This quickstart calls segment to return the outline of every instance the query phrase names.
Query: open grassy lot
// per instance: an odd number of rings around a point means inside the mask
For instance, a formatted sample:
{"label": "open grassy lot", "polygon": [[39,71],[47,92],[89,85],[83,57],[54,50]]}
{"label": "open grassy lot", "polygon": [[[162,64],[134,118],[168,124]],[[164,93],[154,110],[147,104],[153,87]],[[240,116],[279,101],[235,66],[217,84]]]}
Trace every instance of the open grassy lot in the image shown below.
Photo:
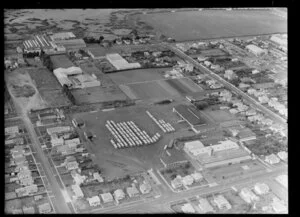
{"label": "open grassy lot", "polygon": [[194,11],[170,13],[160,13],[140,15],[141,20],[154,27],[154,29],[163,33],[164,35],[172,37],[178,40],[189,40],[213,38],[224,37],[248,35],[254,35],[281,32],[287,32],[287,20],[281,17],[275,15],[268,11],[242,10],[224,11],[226,10],[206,10],[202,11]]}
{"label": "open grassy lot", "polygon": [[176,97],[185,96],[189,94],[197,92],[201,92],[201,88],[199,87],[188,78],[184,78],[180,79],[171,79],[165,80],[149,81],[133,83],[126,85],[120,85],[120,87],[130,98],[135,99],[159,99],[172,98]]}
{"label": "open grassy lot", "polygon": [[[210,168],[209,170],[217,182],[228,181],[243,177],[251,176],[251,173],[261,172],[265,172],[265,168],[260,162],[251,160],[249,161],[244,162],[237,164],[233,164],[233,165]],[[244,168],[248,167],[247,168],[247,169]]]}
{"label": "open grassy lot", "polygon": [[119,72],[115,73],[108,74],[111,79],[117,84],[126,84],[138,82],[150,81],[162,79],[164,78],[162,75],[163,72],[166,71],[170,70],[170,68],[152,68],[148,69],[140,69],[124,71]]}
{"label": "open grassy lot", "polygon": [[227,110],[216,110],[206,109],[202,112],[206,114],[216,122],[222,122],[231,120],[236,119],[237,119],[236,117]]}
{"label": "open grassy lot", "polygon": [[188,78],[184,78],[180,79],[170,79],[165,81],[172,87],[177,90],[180,94],[185,95],[195,92],[197,92],[201,91],[201,88]]}
{"label": "open grassy lot", "polygon": [[167,89],[163,86],[165,82],[163,81],[159,82],[155,82],[139,83],[133,84],[129,86],[132,91],[133,91],[134,95],[136,95],[138,99],[148,99],[153,98],[158,99],[173,98],[171,97],[178,94],[176,92],[173,92],[173,94],[168,91],[171,89]]}
{"label": "open grassy lot", "polygon": [[40,94],[43,99],[48,105],[50,107],[57,107],[70,105],[71,103],[65,94],[60,90],[40,90]]}
{"label": "open grassy lot", "polygon": [[85,104],[94,103],[98,103],[107,101],[120,100],[124,100],[127,98],[125,94],[118,88],[103,88],[100,86],[96,87],[93,87],[81,89],[75,89],[71,91],[78,105]]}

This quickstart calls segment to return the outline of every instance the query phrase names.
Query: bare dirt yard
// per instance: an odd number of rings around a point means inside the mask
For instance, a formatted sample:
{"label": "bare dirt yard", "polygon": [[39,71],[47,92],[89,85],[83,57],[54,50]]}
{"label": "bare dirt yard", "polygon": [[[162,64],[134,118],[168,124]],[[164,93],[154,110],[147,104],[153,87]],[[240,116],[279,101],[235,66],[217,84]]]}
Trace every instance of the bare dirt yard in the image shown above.
{"label": "bare dirt yard", "polygon": [[39,92],[33,83],[28,73],[29,68],[20,68],[13,71],[5,73],[8,89],[12,96],[16,101],[20,107],[25,108],[25,110],[29,111],[31,109],[42,109],[47,107],[47,103],[42,99]]}

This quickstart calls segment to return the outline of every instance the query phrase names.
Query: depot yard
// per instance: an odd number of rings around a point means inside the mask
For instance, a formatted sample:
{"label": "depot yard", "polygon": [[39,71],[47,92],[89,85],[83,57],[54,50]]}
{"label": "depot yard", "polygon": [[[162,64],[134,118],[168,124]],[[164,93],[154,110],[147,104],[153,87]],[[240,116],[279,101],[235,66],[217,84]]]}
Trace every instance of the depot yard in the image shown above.
{"label": "depot yard", "polygon": [[[176,130],[176,134],[185,134],[187,130],[181,123],[176,122],[180,119],[172,111],[173,104],[161,106],[155,105],[150,106],[149,105],[138,105],[134,107],[120,108],[110,111],[104,112],[102,111],[90,113],[82,113],[74,114],[72,118],[80,118],[84,120],[86,124],[86,129],[92,132],[96,137],[93,142],[88,144],[88,150],[95,155],[95,160],[103,167],[109,166],[109,173],[116,174],[124,173],[124,170],[133,170],[133,167],[137,167],[139,171],[151,168],[152,166],[157,164],[161,166],[159,161],[154,161],[153,158],[158,157],[164,146],[170,142],[170,139],[174,137],[171,133],[165,135],[155,123],[146,113],[147,109],[158,119],[163,119],[172,125]],[[151,136],[158,132],[162,137],[157,143],[135,147],[131,147],[119,149],[114,148],[110,141],[113,137],[105,126],[106,120],[112,120],[116,123],[127,121],[132,121],[142,130],[144,130]]]}
{"label": "depot yard", "polygon": [[[154,29],[165,35],[173,38],[178,41],[191,40],[214,38],[229,37],[252,35],[267,34],[282,32],[287,32],[286,20],[283,18],[273,14],[269,11],[247,10],[234,10],[230,11],[220,10],[205,10],[201,11],[196,11],[168,13],[160,13],[140,15],[141,20],[154,27]],[[276,23],[276,25],[272,24]]]}

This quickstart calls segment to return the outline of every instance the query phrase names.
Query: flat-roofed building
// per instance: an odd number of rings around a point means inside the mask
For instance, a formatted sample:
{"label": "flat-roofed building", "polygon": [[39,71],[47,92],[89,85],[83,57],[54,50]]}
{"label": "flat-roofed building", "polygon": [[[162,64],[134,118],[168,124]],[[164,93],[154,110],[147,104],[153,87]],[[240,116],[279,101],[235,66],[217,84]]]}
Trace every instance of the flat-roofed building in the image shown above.
{"label": "flat-roofed building", "polygon": [[13,126],[11,127],[6,127],[5,130],[5,135],[10,134],[14,134],[19,133],[19,127],[17,126]]}
{"label": "flat-roofed building", "polygon": [[120,55],[116,53],[112,53],[114,54],[106,54],[106,59],[118,70],[128,69],[139,68],[141,67],[139,63],[129,63]]}
{"label": "flat-roofed building", "polygon": [[55,33],[50,36],[50,38],[54,41],[63,40],[72,38],[76,38],[76,36],[71,32],[58,32],[60,33]]}
{"label": "flat-roofed building", "polygon": [[76,39],[78,38],[74,39],[60,40],[56,40],[55,43],[56,44],[59,46],[63,46],[64,47],[68,50],[77,50],[82,48],[86,48],[86,44],[83,39]]}
{"label": "flat-roofed building", "polygon": [[246,48],[248,50],[252,53],[257,56],[264,54],[268,53],[267,52],[266,50],[262,49],[259,47],[253,44],[249,44],[251,45],[247,45]]}

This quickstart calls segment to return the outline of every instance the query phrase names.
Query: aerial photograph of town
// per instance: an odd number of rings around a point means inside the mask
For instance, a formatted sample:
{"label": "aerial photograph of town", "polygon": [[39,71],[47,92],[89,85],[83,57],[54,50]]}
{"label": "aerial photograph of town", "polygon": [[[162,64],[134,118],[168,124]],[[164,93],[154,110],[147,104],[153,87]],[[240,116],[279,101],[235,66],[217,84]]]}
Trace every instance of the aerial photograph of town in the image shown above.
{"label": "aerial photograph of town", "polygon": [[4,9],[4,102],[5,154],[5,214],[170,214],[183,213],[206,214],[289,214],[288,192],[287,57],[287,7],[267,8],[189,8],[41,9]]}

